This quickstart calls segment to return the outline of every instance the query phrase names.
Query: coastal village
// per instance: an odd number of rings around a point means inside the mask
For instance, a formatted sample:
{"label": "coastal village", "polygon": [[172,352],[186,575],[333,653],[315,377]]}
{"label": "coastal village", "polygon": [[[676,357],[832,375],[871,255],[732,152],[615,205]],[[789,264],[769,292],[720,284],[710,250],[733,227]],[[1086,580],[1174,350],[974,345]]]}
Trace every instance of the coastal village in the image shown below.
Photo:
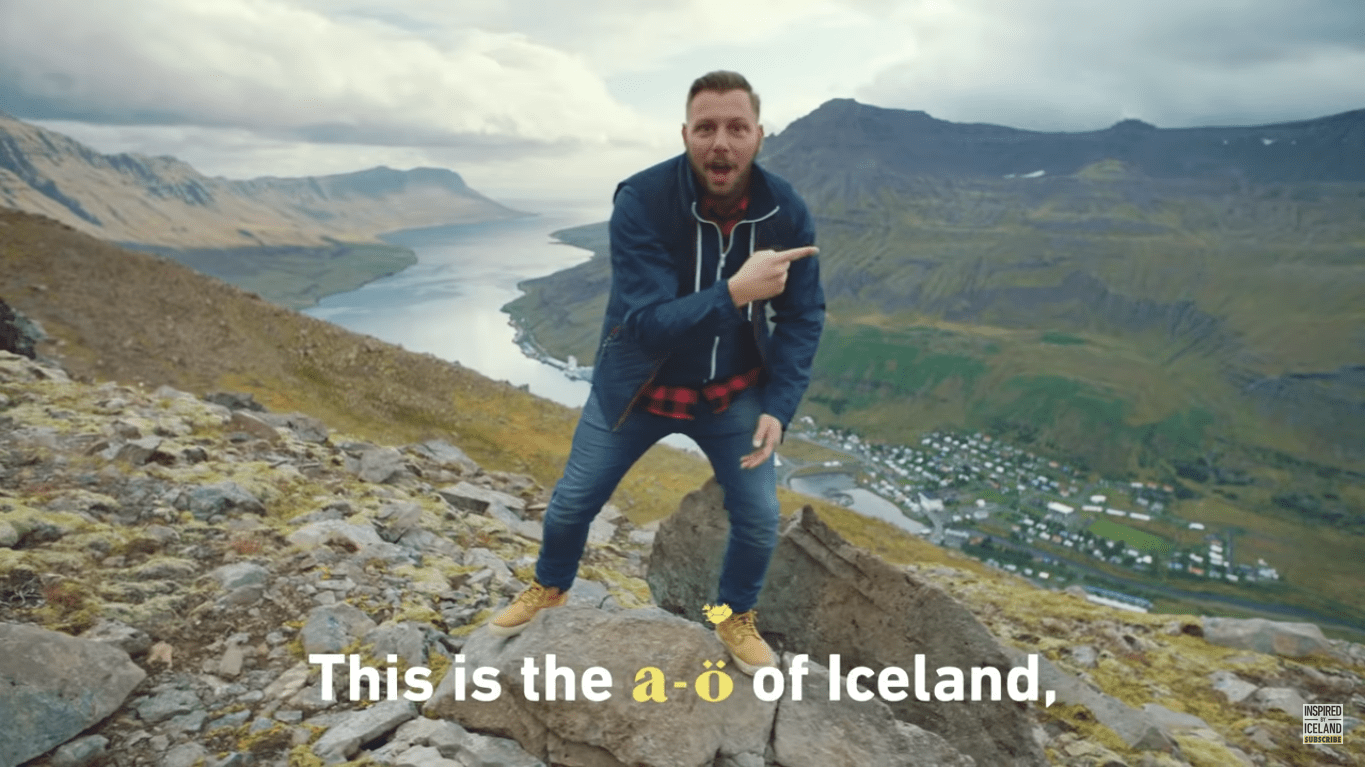
{"label": "coastal village", "polygon": [[[846,455],[847,460],[829,459],[798,469],[802,473],[848,473],[856,476],[859,485],[896,505],[932,543],[956,548],[992,566],[1020,574],[1041,585],[1061,586],[1087,573],[1102,580],[1117,569],[1126,581],[1177,580],[1254,584],[1280,581],[1281,575],[1270,562],[1235,555],[1235,538],[1225,529],[1181,516],[1175,487],[1149,482],[1092,478],[1066,464],[987,435],[937,431],[923,435],[917,444],[874,443],[848,430],[820,427],[807,415],[794,424],[793,436]],[[1091,598],[1113,606],[1146,612],[1151,600],[1122,591],[1101,589]],[[850,496],[834,491],[831,497],[848,505]]]}

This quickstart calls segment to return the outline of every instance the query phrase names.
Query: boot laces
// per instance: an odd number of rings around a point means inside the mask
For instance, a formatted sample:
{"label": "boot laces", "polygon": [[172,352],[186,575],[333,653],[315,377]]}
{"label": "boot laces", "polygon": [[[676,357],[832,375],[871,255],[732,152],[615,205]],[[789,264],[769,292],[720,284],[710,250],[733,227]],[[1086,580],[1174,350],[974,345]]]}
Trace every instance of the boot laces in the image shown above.
{"label": "boot laces", "polygon": [[533,607],[543,607],[553,599],[551,588],[544,586],[538,582],[533,582],[533,584],[529,587],[515,600]]}
{"label": "boot laces", "polygon": [[734,615],[732,619],[734,622],[733,632],[736,639],[753,638],[762,639],[757,629],[755,621],[756,617],[756,610],[749,610],[751,611]]}

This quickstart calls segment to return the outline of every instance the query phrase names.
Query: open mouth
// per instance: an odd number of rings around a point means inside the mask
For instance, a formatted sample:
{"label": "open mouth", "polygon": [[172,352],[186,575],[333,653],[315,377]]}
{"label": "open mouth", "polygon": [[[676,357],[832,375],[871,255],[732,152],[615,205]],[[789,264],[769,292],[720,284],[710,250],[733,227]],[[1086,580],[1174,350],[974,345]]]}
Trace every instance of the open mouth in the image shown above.
{"label": "open mouth", "polygon": [[723,185],[731,180],[735,171],[735,167],[727,163],[711,163],[706,166],[708,178],[713,184],[719,185]]}

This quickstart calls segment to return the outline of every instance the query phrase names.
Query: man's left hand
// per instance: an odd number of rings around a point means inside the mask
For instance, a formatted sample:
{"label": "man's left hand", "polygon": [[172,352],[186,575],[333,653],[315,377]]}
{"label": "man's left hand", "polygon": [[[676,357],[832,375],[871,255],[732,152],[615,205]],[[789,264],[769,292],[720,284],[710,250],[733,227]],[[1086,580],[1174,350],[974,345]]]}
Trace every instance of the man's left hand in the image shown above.
{"label": "man's left hand", "polygon": [[764,414],[759,417],[757,426],[753,439],[755,450],[741,459],[741,469],[752,469],[765,462],[782,439],[782,427],[778,419],[768,414]]}

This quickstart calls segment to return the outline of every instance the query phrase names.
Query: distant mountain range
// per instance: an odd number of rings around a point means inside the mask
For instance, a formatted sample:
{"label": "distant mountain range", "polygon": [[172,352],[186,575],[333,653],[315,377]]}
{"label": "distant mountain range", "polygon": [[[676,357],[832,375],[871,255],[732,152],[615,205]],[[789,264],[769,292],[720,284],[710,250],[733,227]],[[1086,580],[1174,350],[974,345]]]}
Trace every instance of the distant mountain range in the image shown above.
{"label": "distant mountain range", "polygon": [[382,167],[348,174],[298,178],[261,178],[239,181],[204,176],[184,162],[171,157],[150,157],[134,154],[103,155],[70,138],[0,113],[0,205],[46,215],[81,231],[115,242],[179,249],[325,245],[337,241],[376,242],[374,235],[393,230],[512,217],[517,213],[473,191],[453,171],[431,168],[400,171]]}
{"label": "distant mountain range", "polygon": [[[816,215],[822,277],[831,311],[803,411],[823,425],[843,425],[894,442],[940,427],[977,429],[1072,458],[1079,465],[1208,491],[1209,513],[1233,513],[1220,505],[1365,532],[1365,273],[1365,109],[1313,120],[1254,127],[1159,129],[1132,119],[1093,133],[1043,133],[990,125],[964,125],[841,99],[828,102],[767,141],[759,162],[793,183]],[[553,355],[592,361],[609,279],[605,223],[559,233],[565,241],[595,250],[596,258],[557,275],[523,284],[526,294],[507,309]]]}
{"label": "distant mountain range", "polygon": [[0,113],[0,205],[46,216],[87,234],[175,260],[291,308],[306,308],[325,296],[352,290],[376,278],[400,271],[417,261],[411,250],[379,241],[379,234],[407,229],[482,222],[524,215],[471,190],[455,171],[426,167],[405,171],[382,167],[352,173],[314,177],[235,180],[205,176],[178,158],[126,154],[104,155],[70,138]]}
{"label": "distant mountain range", "polygon": [[987,124],[961,124],[936,119],[923,112],[881,108],[835,98],[766,141],[763,158],[767,164],[800,185],[810,187],[811,174],[843,173],[873,187],[884,176],[913,175],[955,178],[1003,178],[1072,175],[1100,161],[1118,161],[1133,172],[1161,179],[1224,179],[1251,182],[1365,182],[1365,109],[1309,120],[1263,126],[1162,129],[1136,119],[1125,120],[1103,130],[1071,133],[1039,132]]}

